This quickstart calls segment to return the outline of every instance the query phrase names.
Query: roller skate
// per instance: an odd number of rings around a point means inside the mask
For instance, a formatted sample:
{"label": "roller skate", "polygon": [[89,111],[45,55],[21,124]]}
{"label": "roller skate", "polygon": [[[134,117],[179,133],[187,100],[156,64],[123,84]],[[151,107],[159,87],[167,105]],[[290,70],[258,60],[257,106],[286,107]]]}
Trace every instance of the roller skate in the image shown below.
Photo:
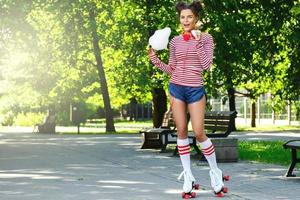
{"label": "roller skate", "polygon": [[216,196],[218,197],[222,197],[225,195],[223,194],[228,192],[228,188],[224,186],[224,181],[229,181],[229,177],[230,178],[227,174],[227,176],[223,176],[222,172],[221,170],[217,168],[218,169],[210,170],[209,174],[210,174],[211,181],[211,185],[213,189]]}
{"label": "roller skate", "polygon": [[195,180],[194,176],[193,176],[191,171],[184,171],[179,175],[178,180],[181,180],[182,176],[184,176],[184,182],[183,187],[182,198],[187,199],[194,198],[196,197],[196,193],[191,191],[194,189],[197,190],[199,189],[199,184],[195,184]]}

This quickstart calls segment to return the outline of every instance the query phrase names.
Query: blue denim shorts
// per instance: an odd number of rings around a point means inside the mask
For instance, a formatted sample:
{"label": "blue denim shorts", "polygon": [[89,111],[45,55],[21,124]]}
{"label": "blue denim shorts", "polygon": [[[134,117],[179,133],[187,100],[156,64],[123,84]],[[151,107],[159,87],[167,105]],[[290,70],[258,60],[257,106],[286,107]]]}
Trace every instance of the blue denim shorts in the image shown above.
{"label": "blue denim shorts", "polygon": [[199,101],[206,93],[204,87],[204,86],[197,87],[183,86],[171,83],[169,83],[169,91],[171,96],[175,97],[175,98],[183,101],[189,104]]}

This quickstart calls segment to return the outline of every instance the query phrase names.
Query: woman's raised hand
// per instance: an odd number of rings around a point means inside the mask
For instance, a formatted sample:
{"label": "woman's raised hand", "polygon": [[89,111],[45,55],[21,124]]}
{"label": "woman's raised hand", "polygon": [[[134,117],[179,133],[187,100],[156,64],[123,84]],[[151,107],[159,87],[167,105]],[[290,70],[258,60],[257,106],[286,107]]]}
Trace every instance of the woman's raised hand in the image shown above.
{"label": "woman's raised hand", "polygon": [[192,30],[192,34],[195,38],[197,40],[201,40],[201,38],[202,34],[200,30]]}
{"label": "woman's raised hand", "polygon": [[148,52],[149,57],[155,56],[156,55],[154,49],[151,47],[149,47]]}

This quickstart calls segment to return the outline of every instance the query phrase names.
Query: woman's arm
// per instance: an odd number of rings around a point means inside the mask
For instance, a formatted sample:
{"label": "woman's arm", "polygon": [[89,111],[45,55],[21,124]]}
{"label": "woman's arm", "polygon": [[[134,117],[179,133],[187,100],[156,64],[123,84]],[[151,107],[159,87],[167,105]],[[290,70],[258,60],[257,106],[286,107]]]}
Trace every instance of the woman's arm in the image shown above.
{"label": "woman's arm", "polygon": [[197,53],[201,61],[201,65],[204,70],[205,70],[209,69],[213,61],[213,54],[214,44],[212,36],[209,34],[205,34],[201,33],[203,34],[199,42],[196,46]]}
{"label": "woman's arm", "polygon": [[165,72],[171,75],[174,69],[175,69],[176,63],[175,50],[174,39],[172,39],[170,43],[170,48],[169,63],[167,64],[163,63],[156,55],[154,50],[151,47],[149,50],[149,56],[152,63],[160,69]]}

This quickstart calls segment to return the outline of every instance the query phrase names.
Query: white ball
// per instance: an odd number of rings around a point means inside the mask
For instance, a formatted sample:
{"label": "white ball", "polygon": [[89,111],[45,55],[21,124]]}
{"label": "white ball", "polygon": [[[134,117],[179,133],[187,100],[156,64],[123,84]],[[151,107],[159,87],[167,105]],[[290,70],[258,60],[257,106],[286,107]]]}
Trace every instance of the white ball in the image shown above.
{"label": "white ball", "polygon": [[171,29],[168,27],[166,27],[166,28],[158,30],[156,30],[154,34],[149,38],[149,46],[150,44],[152,48],[156,50],[160,50],[167,49],[167,46],[169,42],[169,37],[171,33]]}

